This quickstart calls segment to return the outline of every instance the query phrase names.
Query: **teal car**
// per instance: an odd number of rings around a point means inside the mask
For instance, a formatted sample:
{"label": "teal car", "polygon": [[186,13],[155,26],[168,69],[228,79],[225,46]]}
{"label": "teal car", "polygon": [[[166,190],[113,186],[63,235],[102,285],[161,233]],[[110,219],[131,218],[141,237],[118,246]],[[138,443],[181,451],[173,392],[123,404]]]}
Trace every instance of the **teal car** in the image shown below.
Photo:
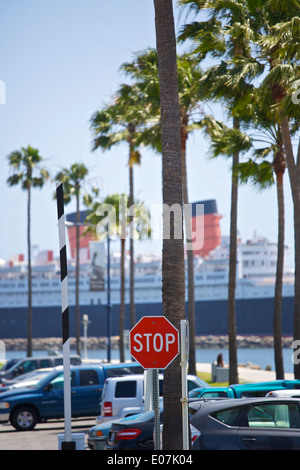
{"label": "teal car", "polygon": [[189,398],[232,398],[255,397],[261,397],[265,396],[269,392],[275,390],[296,389],[300,389],[300,380],[276,380],[274,381],[231,385],[227,387],[223,387],[199,388],[192,390],[189,394]]}

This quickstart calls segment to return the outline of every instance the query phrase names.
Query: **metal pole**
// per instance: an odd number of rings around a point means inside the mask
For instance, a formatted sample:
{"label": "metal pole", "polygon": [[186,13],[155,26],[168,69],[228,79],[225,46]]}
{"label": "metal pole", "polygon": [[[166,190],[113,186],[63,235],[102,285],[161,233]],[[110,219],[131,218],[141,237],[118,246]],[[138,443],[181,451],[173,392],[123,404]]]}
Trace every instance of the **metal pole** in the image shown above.
{"label": "metal pole", "polygon": [[70,361],[69,321],[68,281],[67,268],[66,240],[65,235],[65,218],[64,211],[63,188],[62,183],[58,183],[56,188],[57,200],[58,227],[59,233],[60,264],[61,278],[61,292],[62,314],[63,346],[63,360],[64,382],[64,410],[65,432],[65,441],[62,445],[62,449],[71,449],[75,448],[75,442],[72,442],[71,417],[71,384]]}
{"label": "metal pole", "polygon": [[90,323],[88,319],[88,315],[84,313],[82,322],[84,327],[84,358],[86,359],[88,358],[87,349],[87,332],[88,324]]}
{"label": "metal pole", "polygon": [[145,411],[149,411],[154,409],[153,400],[153,369],[148,369],[144,370],[144,397]]}
{"label": "metal pole", "polygon": [[183,450],[189,450],[189,428],[188,405],[188,395],[187,378],[188,356],[187,350],[188,348],[187,341],[188,337],[187,333],[188,323],[186,320],[181,320],[181,359],[182,381],[182,416],[183,438]]}
{"label": "metal pole", "polygon": [[110,293],[111,295],[110,288],[110,241],[109,230],[108,228],[107,245],[107,361],[110,362],[111,360],[111,304]]}
{"label": "metal pole", "polygon": [[160,442],[160,418],[159,397],[159,373],[158,369],[153,369],[153,395],[154,417],[154,449],[159,451],[161,447]]}

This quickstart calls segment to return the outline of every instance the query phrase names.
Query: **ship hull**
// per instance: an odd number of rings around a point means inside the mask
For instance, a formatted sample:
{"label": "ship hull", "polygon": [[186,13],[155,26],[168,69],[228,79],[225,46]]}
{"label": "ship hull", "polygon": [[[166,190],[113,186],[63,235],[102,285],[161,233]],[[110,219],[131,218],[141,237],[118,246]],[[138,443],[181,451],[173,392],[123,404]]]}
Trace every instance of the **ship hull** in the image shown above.
{"label": "ship hull", "polygon": [[[236,309],[237,335],[273,335],[273,308],[274,302],[272,298],[236,299]],[[195,301],[196,335],[227,335],[228,331],[227,314],[227,301],[223,300]],[[50,306],[52,307],[33,307],[33,338],[62,337],[61,307]],[[0,310],[0,339],[11,338],[27,338],[27,308],[6,308]],[[108,335],[108,314],[106,305],[85,305],[80,308],[80,316],[87,314],[89,319],[88,336],[104,337]],[[294,302],[293,297],[284,297],[282,303],[282,335],[287,336],[293,335],[293,318]],[[145,316],[162,314],[162,307],[161,303],[146,303],[136,304],[136,321]],[[114,305],[111,310],[110,335],[115,336],[119,335],[119,305]],[[76,336],[75,321],[75,307],[71,306],[69,310],[70,326],[70,336]],[[129,305],[126,305],[125,329],[130,329],[129,318]],[[83,335],[83,327],[81,322],[81,335]]]}

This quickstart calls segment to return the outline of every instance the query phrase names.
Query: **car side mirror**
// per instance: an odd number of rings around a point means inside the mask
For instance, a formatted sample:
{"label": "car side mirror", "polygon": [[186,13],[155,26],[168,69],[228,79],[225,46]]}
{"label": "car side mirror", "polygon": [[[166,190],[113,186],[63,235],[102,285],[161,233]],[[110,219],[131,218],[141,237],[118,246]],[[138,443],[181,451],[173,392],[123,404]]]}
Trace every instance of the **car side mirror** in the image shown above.
{"label": "car side mirror", "polygon": [[48,383],[44,388],[44,391],[51,391],[53,388],[53,384],[52,383]]}

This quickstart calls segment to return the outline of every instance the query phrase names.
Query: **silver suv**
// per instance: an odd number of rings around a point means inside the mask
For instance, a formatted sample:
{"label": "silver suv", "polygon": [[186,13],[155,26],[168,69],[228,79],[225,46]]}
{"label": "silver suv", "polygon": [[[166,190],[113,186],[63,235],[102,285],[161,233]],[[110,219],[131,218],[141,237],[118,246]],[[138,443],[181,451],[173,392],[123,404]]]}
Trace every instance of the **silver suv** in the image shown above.
{"label": "silver suv", "polygon": [[[135,414],[143,412],[147,410],[145,403],[144,380],[144,376],[143,374],[120,377],[108,378],[105,382],[102,393],[101,410],[100,415],[96,419],[96,423],[100,424],[104,422],[126,417]],[[197,377],[192,375],[188,375],[188,391],[192,390],[194,388],[205,387],[208,385]],[[159,374],[159,389],[160,401],[162,405],[163,385],[163,374]]]}

